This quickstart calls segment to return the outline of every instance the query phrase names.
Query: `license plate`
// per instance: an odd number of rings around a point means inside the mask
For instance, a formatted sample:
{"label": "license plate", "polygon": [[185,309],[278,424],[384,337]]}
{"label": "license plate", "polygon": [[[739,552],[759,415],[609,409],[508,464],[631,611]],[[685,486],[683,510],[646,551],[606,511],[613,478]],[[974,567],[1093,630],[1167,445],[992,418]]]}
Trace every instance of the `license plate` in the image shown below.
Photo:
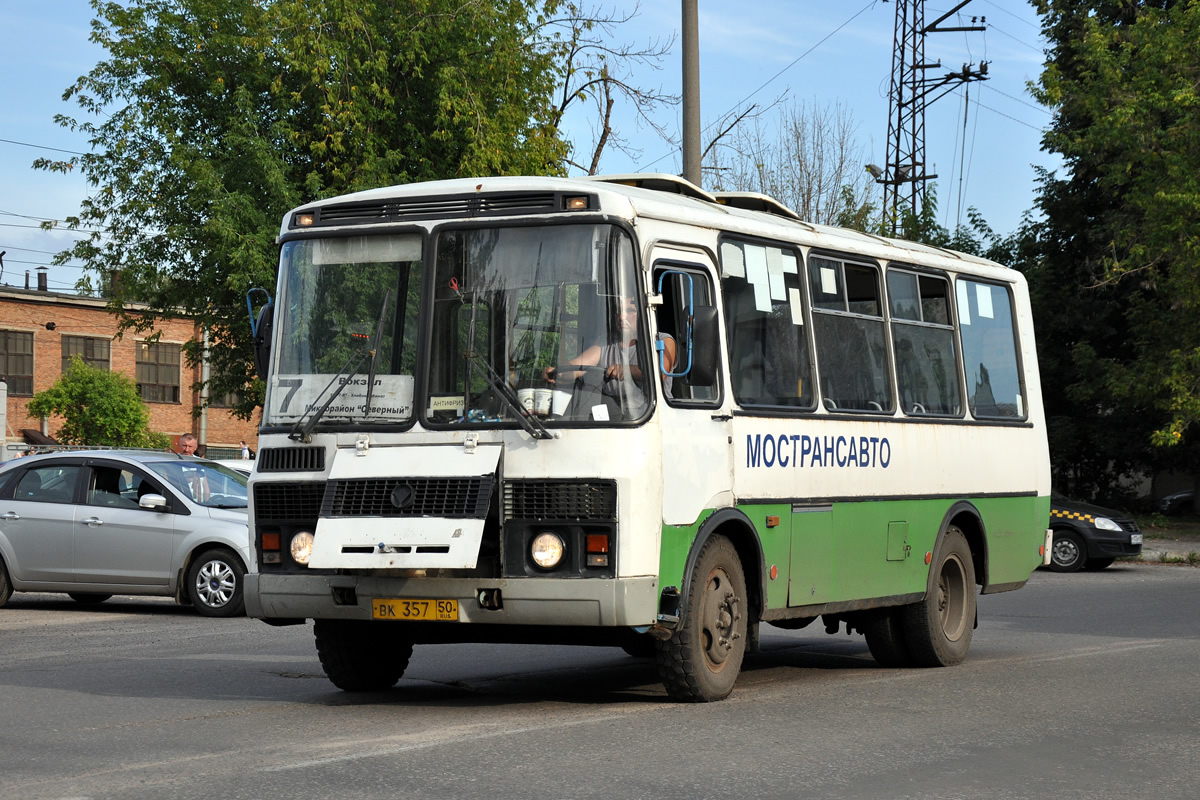
{"label": "license plate", "polygon": [[1131,534],[1130,540],[1131,544],[1138,545],[1143,543],[1143,534],[1139,533],[1137,534]]}
{"label": "license plate", "polygon": [[373,619],[382,620],[409,621],[458,621],[458,601],[454,599],[373,599]]}

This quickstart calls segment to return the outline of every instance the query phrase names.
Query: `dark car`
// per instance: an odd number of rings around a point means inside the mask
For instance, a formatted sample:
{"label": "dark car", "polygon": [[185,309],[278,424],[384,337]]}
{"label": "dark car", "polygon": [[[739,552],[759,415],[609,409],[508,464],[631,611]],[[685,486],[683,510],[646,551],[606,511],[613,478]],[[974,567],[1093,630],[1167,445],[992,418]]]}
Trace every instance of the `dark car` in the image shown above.
{"label": "dark car", "polygon": [[1194,493],[1191,489],[1164,496],[1159,502],[1159,512],[1165,515],[1177,515],[1191,512],[1194,500]]}
{"label": "dark car", "polygon": [[1049,569],[1059,572],[1073,572],[1083,568],[1098,570],[1110,566],[1117,557],[1137,556],[1141,553],[1143,537],[1135,522],[1123,512],[1071,500],[1054,492],[1052,499],[1049,524],[1054,534]]}

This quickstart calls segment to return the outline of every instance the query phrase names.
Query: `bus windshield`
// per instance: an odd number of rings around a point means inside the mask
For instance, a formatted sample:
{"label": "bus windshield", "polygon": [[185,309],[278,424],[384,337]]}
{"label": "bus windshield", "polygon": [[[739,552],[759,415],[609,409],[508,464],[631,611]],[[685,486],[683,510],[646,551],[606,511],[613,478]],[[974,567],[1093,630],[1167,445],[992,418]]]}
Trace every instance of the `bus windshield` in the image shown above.
{"label": "bus windshield", "polygon": [[632,242],[624,231],[611,225],[557,225],[447,230],[438,236],[431,339],[428,420],[432,425],[491,425],[514,422],[520,414],[530,414],[539,422],[610,422],[636,420],[648,411],[654,369],[642,374],[641,365],[652,363],[642,326]]}
{"label": "bus windshield", "polygon": [[264,411],[266,424],[299,424],[316,416],[327,423],[400,423],[412,419],[418,314],[421,283],[421,235],[409,234],[298,240],[284,243],[281,254],[280,311],[274,335],[278,343]]}

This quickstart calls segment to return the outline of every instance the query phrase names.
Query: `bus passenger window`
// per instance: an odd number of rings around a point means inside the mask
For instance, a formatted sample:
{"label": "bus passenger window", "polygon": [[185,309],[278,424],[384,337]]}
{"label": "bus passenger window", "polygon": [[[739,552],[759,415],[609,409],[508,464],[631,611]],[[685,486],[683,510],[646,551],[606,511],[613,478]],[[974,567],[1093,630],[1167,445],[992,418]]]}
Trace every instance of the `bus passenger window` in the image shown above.
{"label": "bus passenger window", "polygon": [[809,259],[809,278],[814,299],[813,316],[814,337],[824,406],[829,410],[861,412],[891,413],[893,409],[891,378],[887,354],[878,270],[872,266],[814,256]]}
{"label": "bus passenger window", "polygon": [[945,278],[894,269],[889,269],[887,279],[898,387],[901,409],[907,415],[959,415],[961,411],[961,397],[954,334],[949,315],[949,285]]}
{"label": "bus passenger window", "polygon": [[957,303],[969,407],[973,416],[980,418],[1024,418],[1027,412],[1017,356],[1014,321],[1010,297],[1006,287],[959,278],[956,282]]}
{"label": "bus passenger window", "polygon": [[721,262],[731,376],[735,398],[743,407],[758,406],[810,409],[814,406],[813,376],[800,281],[800,263],[798,255],[790,249],[728,240],[721,244]]}

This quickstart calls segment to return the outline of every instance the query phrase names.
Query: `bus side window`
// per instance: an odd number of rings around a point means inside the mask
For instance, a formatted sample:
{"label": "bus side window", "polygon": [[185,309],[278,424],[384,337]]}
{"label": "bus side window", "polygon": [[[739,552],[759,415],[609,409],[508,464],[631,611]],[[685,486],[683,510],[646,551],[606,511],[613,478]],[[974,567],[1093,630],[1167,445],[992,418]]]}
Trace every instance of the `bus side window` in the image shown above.
{"label": "bus side window", "polygon": [[961,395],[954,330],[949,313],[950,294],[948,281],[943,277],[890,268],[887,273],[893,344],[901,409],[907,415],[935,415],[958,416],[961,410]]}
{"label": "bus side window", "polygon": [[731,376],[735,399],[744,407],[758,406],[811,409],[814,403],[813,375],[800,279],[800,258],[794,251],[783,247],[728,240],[721,243],[721,265]]}
{"label": "bus side window", "polygon": [[[675,357],[671,371],[673,375],[660,375],[664,396],[675,401],[693,401],[709,403],[718,399],[717,377],[715,373],[711,380],[700,380],[697,371],[689,369],[697,353],[693,351],[695,343],[694,336],[689,336],[688,315],[690,302],[696,308],[712,307],[712,288],[708,278],[702,271],[675,266],[659,271],[657,281],[664,302],[655,311],[659,338],[670,337],[675,343]],[[660,353],[655,349],[654,357],[657,364],[662,365]]]}
{"label": "bus side window", "polygon": [[959,328],[965,367],[968,405],[975,418],[1025,418],[1027,411],[1016,348],[1015,325],[1011,300],[1005,287],[959,278],[956,282]]}
{"label": "bus side window", "polygon": [[829,410],[884,413],[891,413],[894,409],[878,270],[874,266],[847,262],[813,255],[809,260],[809,274],[813,297],[813,322],[818,364],[825,407]]}

